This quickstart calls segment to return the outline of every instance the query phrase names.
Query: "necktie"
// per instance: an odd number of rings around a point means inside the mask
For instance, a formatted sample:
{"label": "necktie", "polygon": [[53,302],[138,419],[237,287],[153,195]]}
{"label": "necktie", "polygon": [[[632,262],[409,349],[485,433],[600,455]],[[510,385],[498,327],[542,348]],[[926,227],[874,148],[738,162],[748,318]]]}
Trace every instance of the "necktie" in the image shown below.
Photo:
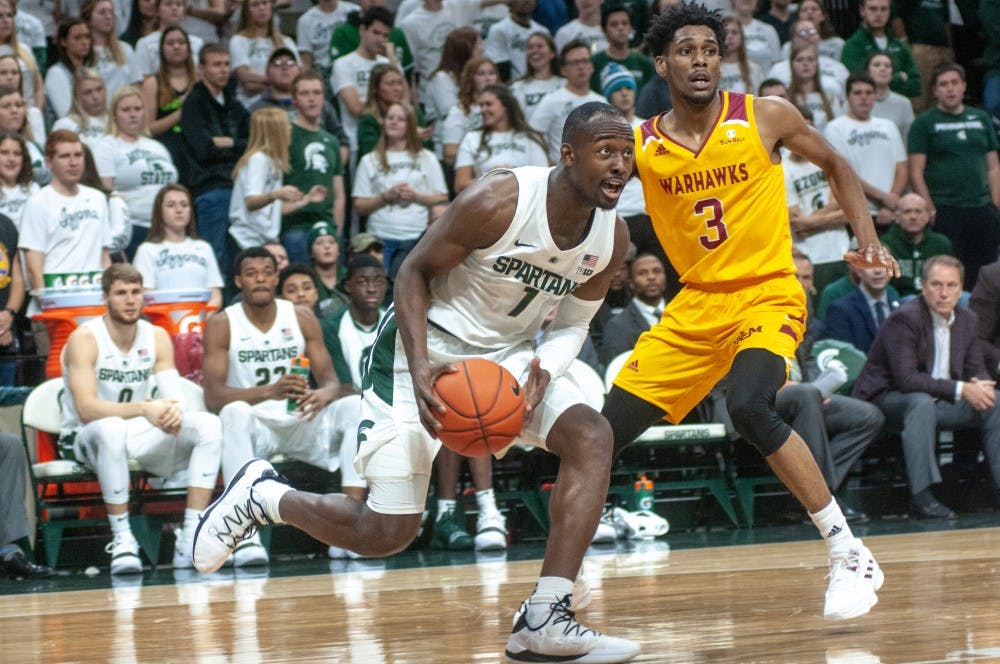
{"label": "necktie", "polygon": [[886,304],[882,301],[876,301],[875,303],[876,319],[877,327],[880,327],[884,322],[886,318]]}

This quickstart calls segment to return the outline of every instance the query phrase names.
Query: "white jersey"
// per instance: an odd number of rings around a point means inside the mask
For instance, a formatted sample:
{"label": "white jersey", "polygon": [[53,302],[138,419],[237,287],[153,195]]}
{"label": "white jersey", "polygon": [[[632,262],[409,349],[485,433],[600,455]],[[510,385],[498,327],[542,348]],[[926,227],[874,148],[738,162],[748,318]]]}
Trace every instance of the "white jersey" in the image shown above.
{"label": "white jersey", "polygon": [[[286,300],[276,299],[277,313],[273,324],[269,330],[263,332],[249,321],[240,301],[225,308],[230,330],[227,386],[246,388],[274,383],[289,370],[293,358],[304,353],[305,343],[297,318],[294,304]],[[284,400],[273,400],[260,403],[284,413],[286,405]]]}
{"label": "white jersey", "polygon": [[[81,324],[91,331],[97,345],[97,359],[93,368],[97,381],[97,400],[120,403],[131,402],[140,402],[152,396],[153,369],[156,363],[156,347],[153,325],[143,320],[137,321],[137,332],[131,348],[124,353],[112,340],[102,315]],[[62,390],[62,417],[61,432],[65,434],[76,430],[82,425],[69,388]],[[65,349],[61,358],[63,376],[69,377],[69,368],[66,363]]]}
{"label": "white jersey", "polygon": [[430,323],[469,344],[486,349],[496,349],[533,339],[550,310],[561,300],[608,265],[613,254],[616,214],[615,210],[596,209],[591,227],[586,237],[576,246],[564,251],[557,247],[551,235],[547,211],[547,190],[550,167],[524,167],[510,170],[518,182],[518,200],[511,224],[501,238],[491,246],[474,251],[448,273],[434,278],[430,283],[431,303],[427,317]]}

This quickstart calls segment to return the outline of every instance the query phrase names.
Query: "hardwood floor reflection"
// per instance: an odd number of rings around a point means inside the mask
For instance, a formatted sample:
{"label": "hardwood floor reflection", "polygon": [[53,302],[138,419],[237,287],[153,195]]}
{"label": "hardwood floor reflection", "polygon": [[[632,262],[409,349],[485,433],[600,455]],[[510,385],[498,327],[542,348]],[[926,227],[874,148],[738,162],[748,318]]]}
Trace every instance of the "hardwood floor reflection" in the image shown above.
{"label": "hardwood floor reflection", "polygon": [[[376,561],[333,562],[332,567],[347,573],[272,579],[263,574],[224,573],[208,579],[167,585],[0,597],[0,660],[7,662],[179,662],[191,663],[342,662],[347,664],[499,662],[513,612],[534,583],[540,563],[496,561],[477,565],[384,571]],[[879,603],[868,617],[835,624],[822,619],[826,551],[819,541],[670,551],[660,542],[645,543],[642,551],[588,557],[585,570],[594,588],[594,603],[579,616],[587,625],[639,641],[644,648],[637,663],[816,662],[831,664],[1000,661],[1000,528],[874,537],[866,541],[881,562],[887,578]]]}

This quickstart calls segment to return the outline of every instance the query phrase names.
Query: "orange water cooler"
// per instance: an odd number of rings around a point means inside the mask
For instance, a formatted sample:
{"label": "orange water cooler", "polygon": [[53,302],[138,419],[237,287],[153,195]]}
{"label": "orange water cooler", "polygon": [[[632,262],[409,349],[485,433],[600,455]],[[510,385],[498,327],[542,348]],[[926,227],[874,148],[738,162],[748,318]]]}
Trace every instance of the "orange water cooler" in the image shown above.
{"label": "orange water cooler", "polygon": [[32,315],[32,319],[41,321],[46,327],[50,341],[50,348],[45,367],[47,379],[61,376],[61,352],[70,334],[81,324],[104,314],[105,310],[101,289],[70,290],[47,289],[40,295],[36,297],[41,312]]}
{"label": "orange water cooler", "polygon": [[212,292],[208,289],[165,289],[146,292],[145,299],[144,314],[152,324],[162,327],[173,337],[182,334],[202,333],[205,318],[210,309],[207,304]]}

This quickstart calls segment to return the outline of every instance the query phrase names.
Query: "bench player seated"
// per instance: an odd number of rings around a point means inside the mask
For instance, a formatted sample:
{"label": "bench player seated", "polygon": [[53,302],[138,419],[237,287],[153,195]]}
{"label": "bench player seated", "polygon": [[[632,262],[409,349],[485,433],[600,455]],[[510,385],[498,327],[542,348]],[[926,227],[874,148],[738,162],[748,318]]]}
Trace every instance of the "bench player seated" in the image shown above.
{"label": "bench player seated", "polygon": [[201,511],[208,505],[219,474],[221,446],[221,426],[218,416],[202,412],[185,412],[178,403],[184,388],[174,364],[173,347],[166,331],[140,319],[144,299],[142,275],[130,264],[114,264],[103,272],[102,289],[107,311],[103,316],[85,322],[70,335],[62,353],[62,370],[67,389],[62,392],[62,420],[59,444],[62,456],[74,459],[97,474],[114,538],[106,549],[111,555],[111,574],[141,573],[139,548],[129,526],[129,460],[134,460],[147,472],[168,479],[187,469],[188,493],[183,525],[177,533],[173,567],[192,567],[191,545]]}
{"label": "bench player seated", "polygon": [[[274,256],[262,247],[251,247],[239,252],[234,263],[234,281],[243,298],[208,320],[204,336],[204,398],[209,409],[219,413],[225,437],[222,450],[222,473],[227,484],[245,463],[256,457],[266,459],[279,454],[334,472],[340,468],[340,442],[346,434],[357,435],[357,413],[337,417],[345,410],[327,407],[343,392],[324,344],[319,322],[310,309],[276,297],[279,273]],[[267,564],[269,558],[257,535],[243,540],[233,553],[236,567]],[[311,388],[307,378],[289,372],[292,360],[301,354],[308,358],[317,388]],[[295,400],[294,408],[289,409],[289,400]]]}

